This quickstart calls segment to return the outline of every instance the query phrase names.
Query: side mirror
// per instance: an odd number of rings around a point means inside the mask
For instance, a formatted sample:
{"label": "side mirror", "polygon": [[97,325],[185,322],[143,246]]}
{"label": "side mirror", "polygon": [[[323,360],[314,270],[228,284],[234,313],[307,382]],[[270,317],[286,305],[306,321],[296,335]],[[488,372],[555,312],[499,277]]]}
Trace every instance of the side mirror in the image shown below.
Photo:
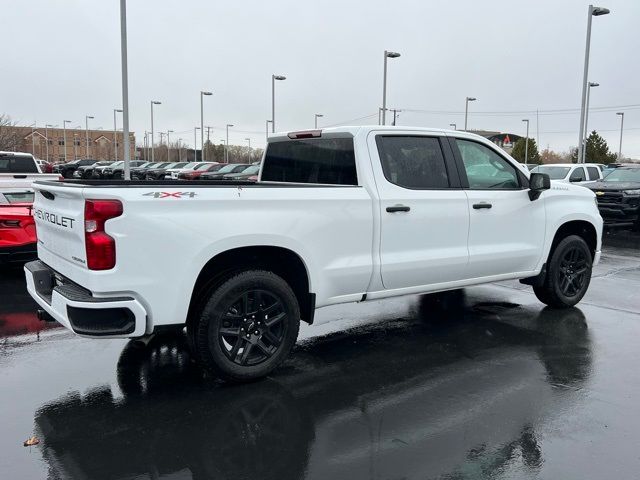
{"label": "side mirror", "polygon": [[540,173],[531,173],[529,180],[529,197],[531,201],[538,199],[542,192],[546,190],[550,189],[550,178],[548,174]]}
{"label": "side mirror", "polygon": [[578,177],[572,177],[568,180],[572,183],[583,181],[584,180]]}

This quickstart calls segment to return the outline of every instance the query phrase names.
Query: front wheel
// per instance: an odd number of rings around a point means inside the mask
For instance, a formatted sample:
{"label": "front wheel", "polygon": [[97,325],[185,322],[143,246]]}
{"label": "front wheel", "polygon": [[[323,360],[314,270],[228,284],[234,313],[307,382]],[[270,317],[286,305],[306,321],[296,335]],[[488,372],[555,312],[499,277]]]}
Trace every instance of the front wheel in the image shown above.
{"label": "front wheel", "polygon": [[200,316],[191,326],[196,357],[205,368],[224,380],[237,382],[254,380],[266,376],[272,371],[287,357],[297,338],[299,328],[300,314],[298,302],[289,285],[280,277],[271,272],[258,270],[251,270],[236,274],[213,291]]}
{"label": "front wheel", "polygon": [[539,287],[534,287],[534,293],[539,300],[551,307],[560,308],[567,308],[576,305],[584,296],[589,286],[592,272],[592,257],[589,248],[583,238],[572,234],[560,241],[552,253],[547,266],[547,273],[544,284]]}

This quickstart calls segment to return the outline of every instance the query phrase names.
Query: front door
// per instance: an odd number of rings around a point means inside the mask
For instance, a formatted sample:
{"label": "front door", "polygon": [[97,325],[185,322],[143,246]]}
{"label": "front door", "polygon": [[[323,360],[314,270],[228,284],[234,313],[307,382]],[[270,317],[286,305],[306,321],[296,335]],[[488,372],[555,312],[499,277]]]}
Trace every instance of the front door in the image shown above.
{"label": "front door", "polygon": [[467,244],[469,224],[469,210],[465,193],[461,188],[453,156],[446,138],[400,131],[393,134],[372,131],[368,139],[371,158],[380,200],[380,258],[382,279],[385,289],[398,289],[443,283],[463,279],[467,268],[468,256]]}

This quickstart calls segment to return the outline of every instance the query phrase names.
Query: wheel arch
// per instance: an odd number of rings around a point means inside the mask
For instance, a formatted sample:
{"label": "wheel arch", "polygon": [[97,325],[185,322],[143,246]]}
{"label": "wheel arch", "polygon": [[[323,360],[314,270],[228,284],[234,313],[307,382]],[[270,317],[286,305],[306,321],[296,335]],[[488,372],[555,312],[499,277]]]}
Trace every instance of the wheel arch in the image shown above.
{"label": "wheel arch", "polygon": [[310,281],[309,270],[303,260],[296,252],[284,247],[268,245],[255,245],[234,248],[219,253],[207,261],[200,271],[193,288],[188,310],[187,323],[193,321],[206,300],[205,294],[221,284],[231,275],[240,271],[250,269],[260,269],[270,271],[283,278],[292,289],[298,301],[302,320],[309,324],[313,323],[315,308],[315,294],[310,292]]}
{"label": "wheel arch", "polygon": [[598,240],[596,227],[591,222],[584,220],[571,220],[560,225],[555,232],[554,236],[548,256],[549,258],[553,253],[555,248],[562,239],[572,235],[576,235],[584,239],[588,246],[593,260],[597,249]]}

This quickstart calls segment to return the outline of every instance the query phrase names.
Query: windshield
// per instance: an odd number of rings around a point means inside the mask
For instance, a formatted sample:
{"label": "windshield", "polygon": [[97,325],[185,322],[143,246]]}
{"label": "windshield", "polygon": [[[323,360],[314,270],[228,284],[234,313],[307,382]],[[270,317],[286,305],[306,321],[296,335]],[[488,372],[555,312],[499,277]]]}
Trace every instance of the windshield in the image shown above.
{"label": "windshield", "polygon": [[186,169],[184,170],[190,169],[194,170],[201,165],[201,162],[191,162],[189,163],[188,163],[181,168]]}
{"label": "windshield", "polygon": [[237,165],[233,164],[228,164],[230,165],[226,165],[218,170],[217,173],[229,173],[233,172],[236,167],[237,169]]}
{"label": "windshield", "polygon": [[21,203],[33,203],[34,197],[34,192],[30,191],[24,191],[20,192],[5,192],[3,193],[5,200],[6,198],[6,203],[12,204]]}
{"label": "windshield", "polygon": [[119,167],[123,165],[124,163],[123,161],[119,161],[114,163],[110,166],[115,167]]}
{"label": "windshield", "polygon": [[618,168],[609,173],[606,177],[606,182],[640,182],[640,168]]}
{"label": "windshield", "polygon": [[193,169],[194,170],[202,170],[207,169],[207,168],[212,166],[212,164],[207,163],[203,163],[199,162]]}
{"label": "windshield", "polygon": [[564,179],[570,171],[570,167],[548,166],[538,166],[531,170],[532,173],[543,173],[549,175],[550,179],[556,180],[560,179]]}
{"label": "windshield", "polygon": [[247,168],[240,173],[245,174],[255,174],[259,172],[260,165],[256,165]]}
{"label": "windshield", "polygon": [[175,163],[171,166],[168,168],[183,168],[188,164],[185,162],[181,162],[179,163]]}
{"label": "windshield", "polygon": [[38,173],[37,165],[34,160],[33,157],[25,155],[0,155],[0,173]]}

